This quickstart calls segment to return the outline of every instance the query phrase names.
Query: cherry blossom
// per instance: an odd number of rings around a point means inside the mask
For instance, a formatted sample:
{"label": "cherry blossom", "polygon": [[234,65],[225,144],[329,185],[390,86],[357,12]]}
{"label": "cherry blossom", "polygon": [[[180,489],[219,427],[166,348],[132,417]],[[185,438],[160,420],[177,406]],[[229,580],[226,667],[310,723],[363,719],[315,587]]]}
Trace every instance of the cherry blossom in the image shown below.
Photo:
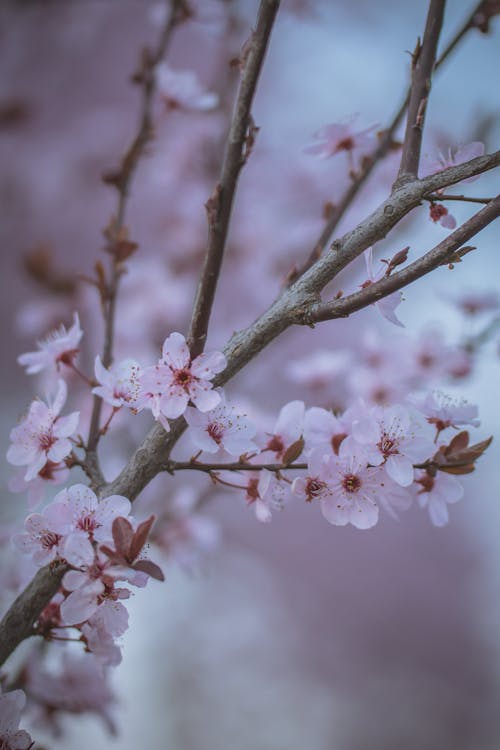
{"label": "cherry blossom", "polygon": [[354,130],[355,115],[347,123],[335,123],[324,126],[313,135],[317,142],[307,147],[304,152],[328,158],[343,152],[348,155],[350,169],[355,170],[361,166],[362,157],[370,153],[374,145],[376,136],[376,124],[359,131]]}
{"label": "cherry blossom", "polygon": [[104,664],[108,666],[117,666],[121,661],[121,651],[115,642],[115,638],[123,635],[128,628],[128,612],[120,601],[105,599],[81,628],[81,631],[86,643],[87,649],[91,652]]}
{"label": "cherry blossom", "polygon": [[63,550],[67,535],[71,529],[71,521],[69,513],[61,511],[50,505],[43,510],[41,514],[37,513],[30,514],[26,519],[24,524],[25,532],[12,537],[13,544],[23,553],[32,555],[34,563],[38,566],[44,565],[57,558],[63,558]]}
{"label": "cherry blossom", "polygon": [[455,400],[451,397],[439,391],[432,391],[424,397],[411,397],[411,402],[419,411],[425,415],[429,423],[435,425],[438,432],[450,427],[457,427],[466,425],[470,425],[475,427],[479,426],[480,422],[478,418],[478,407],[469,403],[464,400]]}
{"label": "cherry blossom", "polygon": [[157,365],[146,368],[140,378],[141,391],[136,404],[137,409],[150,408],[154,416],[168,432],[168,420],[181,416],[185,411],[190,399],[201,412],[211,411],[219,404],[221,397],[219,392],[212,389],[211,379],[225,368],[226,362],[224,355],[220,352],[203,353],[192,361],[184,336],[179,333],[172,333],[164,342],[162,350],[162,358]]}
{"label": "cherry blossom", "polygon": [[434,223],[438,223],[445,228],[450,229],[454,229],[457,223],[455,217],[451,214],[449,212],[448,208],[441,203],[431,202],[429,206],[429,216]]}
{"label": "cherry blossom", "polygon": [[223,484],[246,490],[245,498],[248,505],[253,507],[257,518],[260,522],[269,523],[272,518],[272,510],[282,510],[284,506],[285,490],[283,483],[278,480],[272,472],[265,469],[258,471],[247,471],[244,475],[228,472],[220,472],[218,476]]}
{"label": "cherry blossom", "polygon": [[421,472],[415,482],[422,487],[418,492],[418,500],[420,507],[428,509],[431,522],[436,526],[440,527],[446,525],[449,519],[448,504],[455,503],[462,499],[465,490],[456,478],[445,472],[439,471],[434,477],[425,472]]}
{"label": "cherry blossom", "polygon": [[190,111],[208,111],[217,107],[219,99],[215,93],[206,91],[193,71],[183,70],[174,70],[164,61],[157,66],[156,73],[158,88],[160,95],[169,109],[180,109]]}
{"label": "cherry blossom", "polygon": [[259,450],[256,445],[251,439],[255,436],[256,428],[244,414],[240,414],[235,406],[225,400],[224,394],[220,391],[221,401],[216,408],[208,412],[203,413],[192,407],[186,409],[185,418],[190,428],[188,435],[196,449],[215,454],[221,448],[234,457]]}
{"label": "cherry blossom", "polygon": [[[449,146],[447,153],[438,152],[436,156],[431,158],[425,154],[422,159],[422,176],[426,176],[441,171],[450,167],[457,166],[472,159],[483,155],[485,151],[484,143],[476,141],[457,148],[453,151]],[[471,182],[479,178],[475,176],[462,181],[465,182]]]}
{"label": "cherry blossom", "polygon": [[24,478],[27,482],[34,479],[49,461],[57,464],[70,454],[73,445],[69,439],[75,432],[79,421],[79,412],[75,412],[63,417],[59,416],[67,397],[67,386],[63,380],[59,380],[56,395],[52,403],[47,404],[37,399],[31,403],[27,416],[11,431],[10,438],[12,443],[7,452],[7,461],[16,466],[28,466]]}
{"label": "cherry blossom", "polygon": [[353,450],[366,458],[367,463],[374,466],[383,465],[387,473],[397,484],[406,487],[412,484],[414,476],[413,464],[420,463],[432,457],[435,451],[435,447],[431,440],[423,434],[423,426],[407,408],[397,405],[387,408],[375,407],[362,418],[355,421],[352,427],[352,437],[348,437],[341,445],[340,456],[345,455],[346,451]]}
{"label": "cherry blossom", "polygon": [[303,402],[298,400],[287,403],[281,410],[271,435],[266,441],[262,449],[266,451],[274,452],[277,460],[282,460],[290,447],[298,442],[302,436],[304,425],[305,406]]}
{"label": "cherry blossom", "polygon": [[22,711],[25,705],[26,699],[24,692],[21,690],[15,690],[0,695],[0,746],[1,750],[29,750],[33,745],[30,735],[24,730],[19,730],[19,724]]}
{"label": "cherry blossom", "polygon": [[[401,292],[395,292],[372,304],[374,304],[382,316],[397,326],[404,327],[403,323],[398,319],[394,311],[398,307],[402,300],[402,296]],[[368,277],[366,281],[361,284],[361,288],[365,288],[375,282],[381,279],[385,276],[386,269],[384,265],[376,274],[373,269],[373,251],[371,247],[365,251],[364,255]]]}
{"label": "cherry blossom", "polygon": [[59,370],[61,364],[71,365],[79,350],[79,345],[83,332],[80,327],[79,316],[75,311],[73,325],[67,330],[64,325],[53,331],[42,341],[38,342],[38,351],[30,352],[20,355],[17,360],[19,364],[25,367],[27,374],[36,374],[46,369]]}
{"label": "cherry blossom", "polygon": [[95,362],[95,375],[97,380],[100,385],[94,388],[92,392],[100,397],[107,403],[115,408],[119,408],[123,406],[133,407],[140,393],[140,382],[141,366],[133,359],[126,359],[114,364],[108,369],[103,367],[100,357],[97,356]]}
{"label": "cherry blossom", "polygon": [[67,481],[70,471],[67,466],[63,463],[58,464],[48,461],[35,478],[27,483],[24,478],[24,471],[12,477],[9,481],[8,485],[11,492],[16,493],[26,493],[28,502],[28,508],[31,510],[35,509],[43,500],[47,489],[47,485],[58,485],[63,484]]}
{"label": "cherry blossom", "polygon": [[334,453],[338,454],[339,448],[349,431],[346,420],[341,417],[336,417],[332,412],[322,408],[316,407],[312,407],[306,411],[304,419],[304,437],[307,448],[325,447],[326,446],[330,447]]}

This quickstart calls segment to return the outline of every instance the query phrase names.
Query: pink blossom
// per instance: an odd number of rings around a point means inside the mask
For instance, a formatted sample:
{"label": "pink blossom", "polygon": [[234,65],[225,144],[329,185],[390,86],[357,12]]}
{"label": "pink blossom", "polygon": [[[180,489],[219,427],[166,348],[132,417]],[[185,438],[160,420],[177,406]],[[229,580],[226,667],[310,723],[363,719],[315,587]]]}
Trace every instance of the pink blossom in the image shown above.
{"label": "pink blossom", "polygon": [[455,400],[451,397],[439,391],[434,391],[429,393],[424,397],[413,397],[409,400],[419,411],[425,415],[429,423],[435,425],[439,432],[449,427],[457,427],[466,425],[470,425],[475,427],[479,426],[480,422],[478,418],[478,407],[469,403],[464,400]]}
{"label": "pink blossom", "polygon": [[67,481],[70,471],[64,463],[55,464],[49,460],[33,480],[26,482],[24,478],[24,471],[13,476],[9,481],[8,485],[11,492],[16,493],[27,493],[28,507],[30,511],[38,506],[44,498],[47,485],[58,485],[63,484]]}
{"label": "pink blossom", "polygon": [[164,62],[155,67],[159,93],[169,109],[178,109],[190,111],[208,111],[217,107],[219,100],[217,94],[205,90],[194,72],[186,70],[174,70]]}
{"label": "pink blossom", "polygon": [[292,491],[310,502],[319,498],[323,515],[331,524],[344,526],[349,523],[360,529],[368,529],[377,524],[379,512],[379,505],[383,505],[390,514],[394,515],[395,510],[405,510],[411,502],[411,498],[407,492],[392,481],[380,467],[368,467],[365,462],[352,455],[339,458],[330,454],[325,455],[321,449],[316,449],[311,455],[309,461],[308,476],[294,480]]}
{"label": "pink blossom", "polygon": [[95,376],[100,385],[92,390],[93,393],[99,396],[107,403],[116,408],[123,406],[133,407],[140,393],[140,379],[141,369],[139,364],[134,359],[126,359],[113,365],[108,369],[103,367],[100,357],[97,356],[95,362]]}
{"label": "pink blossom", "polygon": [[25,693],[21,690],[15,690],[0,695],[0,746],[1,750],[28,750],[33,744],[30,736],[25,730],[19,730],[19,725],[21,714],[26,702]]}
{"label": "pink blossom", "polygon": [[75,311],[73,324],[67,331],[64,325],[53,331],[47,336],[45,340],[38,342],[38,351],[30,352],[20,355],[17,360],[19,364],[26,367],[27,374],[35,374],[47,369],[59,370],[61,364],[71,365],[79,350],[79,344],[83,334],[80,325],[78,314]]}
{"label": "pink blossom", "polygon": [[32,555],[34,563],[39,566],[45,565],[57,557],[62,558],[64,545],[67,533],[71,530],[71,524],[69,514],[56,511],[49,505],[43,510],[41,514],[35,513],[28,516],[24,522],[25,533],[14,535],[12,539],[14,544],[21,552]]}
{"label": "pink blossom", "polygon": [[237,474],[233,472],[220,472],[219,475],[222,480],[231,486],[238,487],[246,491],[246,501],[249,506],[253,506],[257,519],[261,522],[267,523],[271,521],[272,517],[272,511],[282,509],[284,505],[285,490],[283,483],[276,479],[275,475],[264,468],[263,470],[250,471]]}
{"label": "pink blossom", "polygon": [[[131,509],[131,503],[127,498],[117,495],[109,496],[99,500],[95,494],[88,486],[81,484],[76,484],[58,493],[49,507],[54,516],[59,513],[63,517],[70,520],[71,526],[71,534],[83,535],[87,540],[102,543],[112,540],[112,524],[115,518],[128,516]],[[66,556],[67,561],[75,565],[70,557]]]}
{"label": "pink blossom", "polygon": [[89,712],[102,716],[112,734],[117,731],[109,711],[115,700],[106,679],[107,672],[103,670],[101,664],[90,654],[77,655],[65,651],[62,655],[62,664],[56,669],[49,670],[41,665],[41,661],[34,659],[28,661],[27,686],[30,696],[43,712],[46,719],[57,726],[57,721],[62,712],[78,715]]}
{"label": "pink blossom", "polygon": [[477,291],[463,292],[456,295],[447,295],[447,299],[453,304],[465,315],[472,317],[483,313],[497,311],[500,307],[500,295],[495,290],[489,291]]}
{"label": "pink blossom", "polygon": [[370,154],[375,143],[376,134],[375,133],[377,126],[373,125],[360,131],[355,131],[354,124],[357,116],[353,116],[347,123],[334,123],[325,126],[313,135],[318,142],[304,149],[306,153],[314,154],[324,158],[328,158],[343,152],[348,155],[350,169],[355,170],[361,166],[363,156]]}
{"label": "pink blossom", "polygon": [[306,448],[326,447],[330,447],[333,452],[337,454],[341,443],[348,433],[348,428],[345,421],[341,418],[336,417],[332,412],[322,408],[316,407],[312,407],[306,411],[304,419],[304,436]]}
{"label": "pink blossom", "polygon": [[108,666],[117,666],[121,661],[121,651],[115,642],[115,638],[124,634],[128,627],[128,613],[122,602],[106,599],[98,607],[94,613],[80,629],[85,639],[87,647],[102,663]]}
{"label": "pink blossom", "polygon": [[[402,301],[402,296],[401,292],[395,292],[381,299],[373,304],[379,311],[381,315],[394,324],[400,327],[405,327],[395,314],[395,310]],[[360,287],[365,288],[375,282],[383,278],[385,274],[386,269],[384,265],[376,274],[373,269],[373,253],[372,248],[368,248],[364,254],[368,278]]]}
{"label": "pink blossom", "polygon": [[285,405],[281,410],[274,428],[273,432],[266,442],[262,449],[266,451],[274,452],[277,460],[282,460],[287,450],[299,440],[302,436],[304,425],[304,421],[305,407],[303,401],[292,401]]}
{"label": "pink blossom", "polygon": [[224,355],[220,352],[204,353],[192,360],[184,337],[179,333],[172,333],[163,343],[162,358],[156,366],[146,368],[140,378],[141,392],[136,405],[138,409],[151,408],[154,417],[169,431],[168,420],[181,416],[185,411],[190,399],[201,412],[207,412],[216,407],[220,401],[220,393],[212,388],[211,379],[225,368],[226,362]]}
{"label": "pink blossom", "polygon": [[441,203],[431,202],[429,206],[429,216],[434,223],[438,223],[445,228],[450,229],[454,229],[457,223],[455,217],[449,213],[448,208]]}
{"label": "pink blossom", "polygon": [[30,405],[28,414],[17,427],[12,430],[10,436],[12,443],[7,453],[7,461],[16,466],[28,466],[24,478],[29,481],[36,477],[46,464],[50,461],[57,464],[70,454],[73,446],[68,438],[74,434],[78,424],[79,412],[75,412],[63,417],[58,416],[67,398],[67,386],[63,380],[59,380],[57,392],[54,401],[49,405],[37,399]]}
{"label": "pink blossom", "polygon": [[[484,143],[477,141],[462,146],[453,151],[450,147],[445,155],[440,151],[433,159],[425,155],[422,159],[422,177],[439,172],[450,167],[457,166],[470,160],[483,155],[485,150]],[[461,181],[464,182],[471,182],[479,178],[474,176]]]}
{"label": "pink blossom", "polygon": [[318,350],[301,359],[293,361],[286,365],[286,372],[292,382],[302,385],[306,385],[312,388],[318,388],[330,385],[340,376],[345,373],[349,364],[349,355],[345,352],[333,352],[326,350]]}
{"label": "pink blossom", "polygon": [[422,487],[418,492],[418,501],[421,508],[428,508],[431,521],[435,526],[440,527],[446,525],[449,519],[448,504],[455,503],[462,499],[465,490],[456,478],[444,472],[438,471],[434,478],[425,472],[421,472],[420,477],[415,481]]}
{"label": "pink blossom", "polygon": [[388,408],[374,407],[364,417],[354,422],[352,428],[352,437],[348,437],[342,444],[340,450],[340,456],[351,450],[364,457],[371,466],[383,465],[388,475],[400,486],[406,487],[412,484],[414,477],[413,464],[422,462],[432,457],[435,452],[435,447],[432,441],[423,434],[423,426],[407,408],[397,405]]}
{"label": "pink blossom", "polygon": [[256,434],[256,428],[244,414],[240,414],[235,406],[226,401],[223,392],[219,392],[222,400],[216,408],[208,412],[203,413],[192,407],[186,408],[185,419],[190,427],[189,436],[195,448],[210,453],[215,453],[221,448],[234,457],[259,450],[251,438]]}

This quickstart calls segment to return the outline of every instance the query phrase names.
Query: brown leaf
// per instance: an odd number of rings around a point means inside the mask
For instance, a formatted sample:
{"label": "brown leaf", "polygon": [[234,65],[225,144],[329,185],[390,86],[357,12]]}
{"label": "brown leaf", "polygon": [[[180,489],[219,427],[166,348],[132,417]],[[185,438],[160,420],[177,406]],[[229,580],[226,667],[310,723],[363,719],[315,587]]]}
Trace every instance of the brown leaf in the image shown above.
{"label": "brown leaf", "polygon": [[287,466],[297,459],[301,454],[303,450],[304,446],[304,439],[301,437],[295,442],[289,446],[285,453],[283,457],[283,465]]}
{"label": "brown leaf", "polygon": [[131,567],[136,571],[145,573],[156,580],[163,581],[165,580],[164,574],[159,566],[149,560],[139,560]]}
{"label": "brown leaf", "polygon": [[462,431],[454,436],[447,447],[445,449],[445,453],[448,457],[451,454],[464,450],[468,446],[469,442],[469,433],[466,431]]}
{"label": "brown leaf", "polygon": [[135,558],[130,558],[129,554],[134,534],[133,528],[130,522],[125,518],[119,517],[114,519],[112,526],[112,535],[116,551],[125,558],[128,560]]}
{"label": "brown leaf", "polygon": [[450,465],[448,466],[440,466],[440,471],[450,474],[457,475],[462,475],[466,474],[471,473],[475,471],[475,467],[473,463],[457,466]]}
{"label": "brown leaf", "polygon": [[126,562],[122,556],[112,549],[106,545],[100,545],[100,551],[107,555],[111,562],[118,564],[126,564]]}
{"label": "brown leaf", "polygon": [[132,561],[136,559],[146,543],[151,527],[155,520],[155,516],[154,515],[140,524],[134,534],[129,548],[130,560]]}

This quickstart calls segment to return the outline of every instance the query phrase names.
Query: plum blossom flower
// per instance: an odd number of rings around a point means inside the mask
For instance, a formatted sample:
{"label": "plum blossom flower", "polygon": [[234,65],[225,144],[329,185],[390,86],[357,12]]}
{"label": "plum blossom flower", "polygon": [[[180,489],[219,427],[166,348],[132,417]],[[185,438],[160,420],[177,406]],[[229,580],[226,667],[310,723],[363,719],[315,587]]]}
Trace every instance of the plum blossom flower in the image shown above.
{"label": "plum blossom flower", "polygon": [[156,67],[156,74],[159,93],[169,109],[178,109],[190,111],[208,111],[217,107],[219,100],[217,94],[205,90],[194,71],[185,70],[173,70],[167,63],[163,62]]}
{"label": "plum blossom flower", "polygon": [[8,486],[10,491],[14,493],[27,493],[28,505],[29,510],[33,510],[43,501],[46,491],[47,485],[59,485],[65,483],[69,475],[70,471],[64,463],[55,464],[49,460],[32,481],[26,482],[24,478],[24,471],[13,476],[9,481]]}
{"label": "plum blossom flower", "polygon": [[17,360],[20,365],[26,367],[27,374],[36,374],[46,369],[59,371],[61,364],[71,365],[79,350],[79,344],[83,334],[78,315],[75,311],[73,325],[68,329],[63,325],[53,331],[43,340],[37,343],[38,351],[30,352],[20,355]]}
{"label": "plum blossom flower", "polygon": [[141,391],[136,404],[136,409],[150,408],[154,416],[168,432],[169,428],[168,420],[181,416],[185,411],[190,399],[201,412],[211,411],[219,404],[221,397],[219,392],[212,389],[212,385],[209,381],[226,367],[226,360],[221,352],[202,353],[192,361],[184,336],[179,333],[172,333],[164,342],[162,350],[162,358],[157,365],[146,368],[140,378]]}
{"label": "plum blossom flower", "polygon": [[341,457],[348,449],[362,455],[371,466],[383,466],[391,479],[402,487],[406,487],[412,484],[414,477],[413,465],[429,459],[435,452],[435,446],[431,440],[422,434],[423,426],[407,408],[397,405],[387,408],[375,407],[363,418],[356,420],[352,427],[352,435],[343,442],[340,449]]}
{"label": "plum blossom flower", "polygon": [[369,529],[377,524],[380,504],[392,515],[395,515],[395,510],[403,510],[408,508],[411,502],[409,493],[392,481],[380,467],[368,467],[365,462],[353,455],[340,457],[323,453],[322,449],[316,449],[310,456],[308,464],[308,476],[297,478],[294,482],[292,488],[293,493],[310,501],[319,498],[323,516],[333,525],[345,525],[350,523],[359,529]]}
{"label": "plum blossom flower", "polygon": [[334,453],[338,454],[339,448],[342,442],[346,437],[349,431],[345,420],[334,415],[331,411],[318,407],[312,407],[306,411],[304,419],[304,436],[306,447],[311,448],[323,447],[327,446],[331,448]]}
{"label": "plum blossom flower", "polygon": [[412,397],[410,400],[417,410],[424,414],[430,424],[434,424],[439,433],[450,426],[456,428],[460,426],[469,425],[476,427],[480,424],[478,417],[478,407],[463,400],[458,401],[447,395],[439,391],[432,391],[424,397]]}
{"label": "plum blossom flower", "polygon": [[25,695],[22,690],[15,690],[0,695],[0,746],[1,750],[29,750],[33,744],[30,735],[24,730],[19,730],[20,717],[26,701]]}
{"label": "plum blossom flower", "polygon": [[448,504],[455,503],[462,499],[465,490],[456,478],[444,472],[439,471],[434,477],[424,471],[415,482],[422,487],[418,492],[418,500],[420,507],[428,509],[431,521],[436,526],[441,527],[447,524],[449,519]]}
{"label": "plum blossom flower", "polygon": [[46,464],[50,461],[57,464],[70,454],[72,447],[70,437],[74,434],[78,424],[79,412],[75,412],[63,417],[59,416],[67,397],[67,385],[60,378],[54,402],[47,404],[37,399],[31,403],[27,416],[11,431],[10,438],[12,443],[7,452],[7,461],[16,466],[27,466],[24,480],[30,481],[37,476]]}
{"label": "plum blossom flower", "polygon": [[[438,152],[432,159],[428,156],[424,155],[422,159],[422,176],[434,174],[450,167],[457,166],[472,159],[484,155],[485,147],[482,142],[476,141],[459,147],[453,151],[449,147],[447,153]],[[471,182],[479,178],[477,175],[463,180],[463,182]]]}
{"label": "plum blossom flower", "polygon": [[98,395],[107,403],[115,408],[119,408],[124,405],[132,408],[140,393],[140,382],[141,366],[133,359],[126,359],[114,364],[108,369],[103,367],[100,357],[97,356],[95,362],[95,376],[100,385],[92,389],[92,393]]}
{"label": "plum blossom flower", "polygon": [[222,391],[220,391],[221,401],[216,408],[208,412],[203,413],[192,407],[186,409],[185,418],[190,428],[189,435],[194,445],[197,449],[211,453],[215,453],[221,448],[234,457],[258,450],[256,445],[251,439],[256,434],[256,428],[244,414],[240,414],[234,405],[227,403]]}
{"label": "plum blossom flower", "polygon": [[[245,472],[244,476],[233,472],[221,472],[217,475],[227,485],[243,489],[247,492],[245,498],[248,506],[253,506],[257,519],[261,522],[267,523],[271,521],[272,517],[272,511],[277,510],[282,510],[284,506],[285,490],[283,483],[278,480],[273,473],[265,469]],[[235,478],[240,482],[243,484],[235,484]]]}
{"label": "plum blossom flower", "polygon": [[39,567],[52,561],[56,558],[63,558],[63,550],[67,535],[71,528],[69,514],[59,512],[50,505],[45,508],[41,514],[37,513],[29,514],[24,523],[24,533],[14,535],[12,539],[14,545],[22,552],[26,554],[32,554],[33,561]]}
{"label": "plum blossom flower", "polygon": [[430,218],[434,223],[438,223],[445,228],[450,229],[454,229],[457,223],[455,217],[451,214],[449,212],[448,208],[441,203],[431,202],[429,206],[429,214]]}
{"label": "plum blossom flower", "polygon": [[100,604],[95,612],[85,623],[81,628],[81,631],[86,643],[87,649],[93,653],[102,663],[108,666],[117,666],[121,661],[121,651],[115,642],[115,638],[123,635],[128,628],[128,611],[120,601],[106,599]]}
{"label": "plum blossom flower", "polygon": [[488,291],[475,291],[463,292],[457,295],[447,295],[447,299],[453,304],[465,315],[470,317],[474,317],[480,314],[497,311],[500,307],[500,295],[494,290]]}
{"label": "plum blossom flower", "polygon": [[343,152],[348,154],[349,168],[354,171],[361,165],[362,157],[370,153],[374,144],[377,125],[373,125],[357,132],[353,126],[357,116],[352,116],[348,122],[327,124],[313,135],[317,142],[304,149],[306,153],[314,154],[324,158],[329,158]]}
{"label": "plum blossom flower", "polygon": [[285,405],[281,410],[275,425],[273,432],[263,447],[263,451],[270,451],[275,453],[277,460],[282,460],[289,448],[301,439],[304,427],[305,404],[301,401],[292,401]]}
{"label": "plum blossom flower", "polygon": [[[398,307],[402,300],[402,296],[401,292],[395,292],[372,304],[377,308],[381,315],[394,324],[400,327],[404,327],[403,323],[398,319],[394,311]],[[373,252],[372,248],[368,248],[364,254],[368,278],[360,287],[365,288],[375,282],[383,278],[386,270],[384,265],[376,274],[373,269]]]}
{"label": "plum blossom flower", "polygon": [[337,378],[345,373],[349,364],[349,355],[345,352],[333,352],[326,350],[319,350],[309,354],[306,358],[293,361],[286,366],[286,373],[291,381],[301,385],[306,385],[312,388],[321,388],[329,385]]}
{"label": "plum blossom flower", "polygon": [[[76,484],[58,493],[49,507],[53,516],[58,514],[68,520],[71,525],[71,531],[69,536],[77,534],[90,542],[95,541],[101,543],[112,540],[112,525],[115,518],[128,516],[131,509],[131,503],[127,498],[119,495],[113,495],[99,500],[95,494],[88,486],[81,484]],[[67,548],[65,556],[69,563],[78,564],[78,559],[74,562]]]}

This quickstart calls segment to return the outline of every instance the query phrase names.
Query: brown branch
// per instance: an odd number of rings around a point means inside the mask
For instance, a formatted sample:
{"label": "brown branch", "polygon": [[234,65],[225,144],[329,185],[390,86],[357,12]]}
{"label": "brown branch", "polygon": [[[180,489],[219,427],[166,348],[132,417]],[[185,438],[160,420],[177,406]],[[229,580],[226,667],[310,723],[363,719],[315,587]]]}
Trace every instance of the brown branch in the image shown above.
{"label": "brown branch", "polygon": [[251,108],[256,88],[273,26],[281,0],[261,0],[256,27],[244,52],[243,68],[229,132],[227,144],[219,180],[212,195],[206,204],[209,233],[207,250],[195,299],[188,339],[188,344],[193,358],[204,350],[210,317],[224,254],[234,198],[240,172],[249,154],[256,133],[251,116]]}
{"label": "brown branch", "polygon": [[308,324],[347,316],[374,303],[387,296],[403,288],[442,265],[455,262],[460,259],[459,249],[468,241],[500,215],[500,194],[484,208],[452,233],[444,240],[423,256],[400,271],[392,275],[374,283],[355,293],[341,299],[316,305],[311,308],[304,317],[303,323]]}
{"label": "brown branch", "polygon": [[[291,285],[309,269],[323,253],[341,220],[377,165],[387,154],[394,145],[394,136],[401,122],[406,111],[410,100],[411,86],[410,86],[397,111],[388,127],[379,134],[379,141],[375,150],[364,158],[360,171],[354,178],[330,214],[312,250],[303,264],[290,273],[287,286]],[[438,70],[468,32],[477,26],[474,19],[483,4],[482,0],[453,37],[436,63],[434,71]]]}
{"label": "brown branch", "polygon": [[[103,366],[108,367],[112,363],[115,326],[116,301],[120,279],[124,271],[124,263],[118,252],[112,251],[126,236],[125,217],[130,188],[138,164],[144,153],[144,149],[153,137],[152,108],[157,85],[156,83],[155,68],[164,56],[176,26],[184,17],[184,0],[171,0],[170,11],[163,27],[157,46],[153,51],[146,49],[142,53],[140,69],[132,79],[142,87],[142,100],[138,128],[134,137],[123,158],[118,172],[106,176],[105,181],[114,186],[118,192],[117,213],[106,233],[112,258],[110,278],[106,285],[102,301],[104,312],[104,343],[102,357]],[[95,466],[97,462],[95,451],[101,435],[100,424],[102,405],[102,398],[94,395],[92,412],[87,445],[87,453],[91,455],[91,461]]]}
{"label": "brown branch", "polygon": [[432,194],[430,195],[424,196],[424,199],[431,202],[437,202],[449,200],[454,201],[458,201],[475,203],[482,204],[487,204],[493,200],[493,197],[487,198],[479,198],[462,195],[438,194]]}
{"label": "brown branch", "polygon": [[59,589],[63,577],[68,568],[65,562],[59,561],[40,569],[30,583],[16,599],[0,623],[0,667],[20,643],[25,639],[33,635],[33,625],[46,605]]}
{"label": "brown branch", "polygon": [[267,470],[271,472],[280,472],[286,470],[303,470],[308,468],[307,463],[292,463],[288,464],[280,463],[260,463],[252,464],[240,461],[234,462],[203,463],[197,461],[179,462],[170,460],[164,463],[163,471],[174,474],[176,471],[191,470],[209,473],[222,470],[235,471],[253,471]]}
{"label": "brown branch", "polygon": [[435,64],[437,52],[437,46],[441,30],[444,16],[445,0],[430,0],[422,46],[419,41],[412,57],[412,80],[408,111],[407,121],[400,167],[397,181],[397,185],[417,176],[419,163],[424,123],[427,103],[431,87],[431,79]]}

